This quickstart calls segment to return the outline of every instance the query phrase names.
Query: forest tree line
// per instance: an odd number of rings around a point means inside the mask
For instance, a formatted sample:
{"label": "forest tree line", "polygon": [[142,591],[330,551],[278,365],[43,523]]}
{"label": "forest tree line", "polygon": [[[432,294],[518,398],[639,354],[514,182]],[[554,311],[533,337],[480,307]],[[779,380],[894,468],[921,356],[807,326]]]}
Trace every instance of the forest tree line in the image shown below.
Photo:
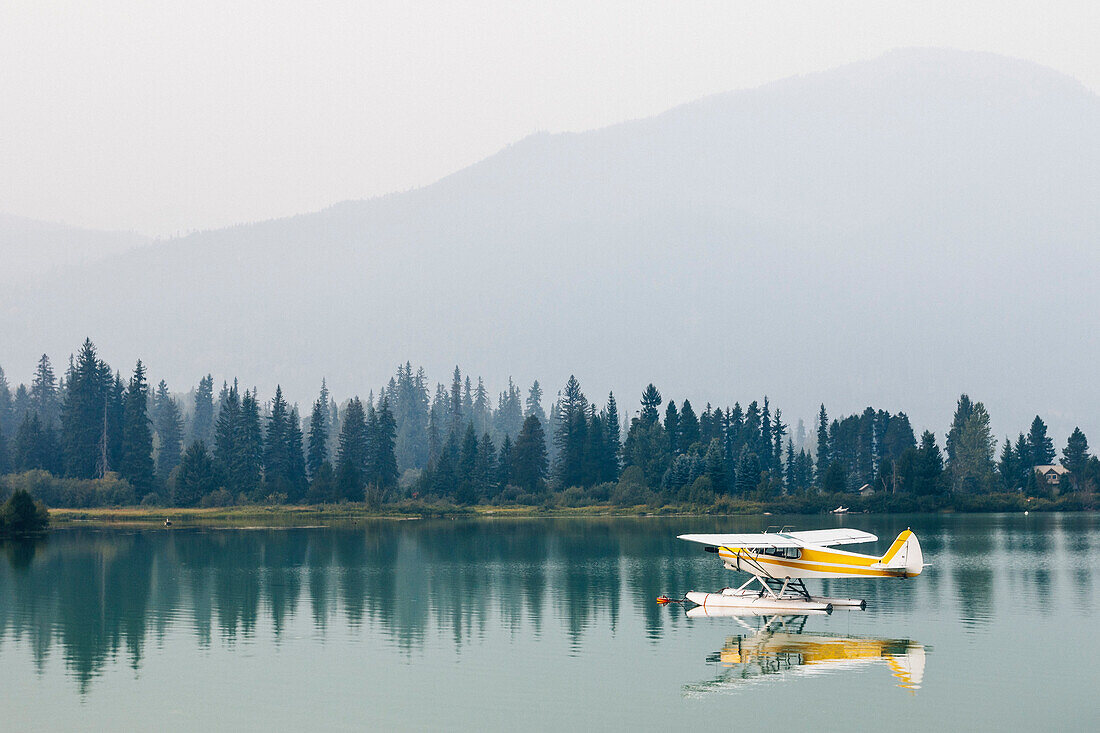
{"label": "forest tree line", "polygon": [[[405,362],[377,395],[355,396],[338,404],[324,384],[306,416],[286,400],[280,386],[268,400],[234,380],[216,388],[212,376],[204,376],[182,401],[163,380],[153,387],[140,360],[126,379],[98,357],[94,344],[87,339],[59,378],[47,355],[39,360],[31,384],[11,388],[0,368],[0,472],[9,488],[28,488],[51,506],[171,505],[184,507],[263,503],[313,504],[362,501],[376,507],[397,500],[441,501],[453,504],[690,505],[705,507],[729,498],[768,501],[776,498],[866,492],[937,499],[1009,492],[1048,497],[1054,489],[1033,470],[1059,459],[1042,418],[1036,416],[1026,433],[1005,440],[998,455],[986,407],[962,394],[942,448],[932,431],[916,435],[905,413],[867,408],[860,414],[831,419],[822,404],[814,435],[795,433],[767,398],[724,408],[708,404],[699,412],[688,399],[666,401],[652,383],[640,395],[640,410],[627,420],[611,392],[601,406],[588,399],[572,375],[544,411],[544,392],[537,380],[524,393],[512,382],[493,399],[480,378],[474,381],[456,367],[448,386],[438,382],[432,391],[424,371]],[[1076,428],[1061,451],[1060,465],[1069,470],[1060,490],[1091,494],[1100,484],[1100,460],[1090,454],[1086,436]]]}

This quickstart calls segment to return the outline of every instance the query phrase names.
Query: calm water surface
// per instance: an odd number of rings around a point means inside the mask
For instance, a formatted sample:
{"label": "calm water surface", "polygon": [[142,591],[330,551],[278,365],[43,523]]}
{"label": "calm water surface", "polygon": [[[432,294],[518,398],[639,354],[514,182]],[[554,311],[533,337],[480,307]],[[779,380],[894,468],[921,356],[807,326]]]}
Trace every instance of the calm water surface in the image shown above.
{"label": "calm water surface", "polygon": [[[4,730],[118,730],[503,729],[519,723],[534,729],[650,729],[680,725],[802,730],[901,729],[1100,729],[1100,638],[1096,582],[1100,568],[1100,515],[881,516],[702,519],[633,519],[380,522],[345,528],[226,530],[60,530],[35,546],[0,544],[0,697]],[[899,530],[912,526],[932,567],[910,581],[809,581],[829,594],[867,598],[868,610],[798,618],[688,618],[681,606],[656,606],[656,595],[720,589],[737,578],[698,546],[674,540],[682,532],[757,531],[779,521],[802,529],[845,524],[874,532],[882,539],[865,550],[882,553]]]}

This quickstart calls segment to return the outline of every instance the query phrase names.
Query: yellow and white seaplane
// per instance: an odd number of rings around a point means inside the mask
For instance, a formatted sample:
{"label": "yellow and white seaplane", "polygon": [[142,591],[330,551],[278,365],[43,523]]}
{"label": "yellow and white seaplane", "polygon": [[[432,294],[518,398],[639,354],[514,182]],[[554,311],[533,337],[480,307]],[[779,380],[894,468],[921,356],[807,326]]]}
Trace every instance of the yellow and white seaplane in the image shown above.
{"label": "yellow and white seaplane", "polygon": [[[707,552],[717,554],[727,569],[749,573],[752,577],[738,588],[727,588],[717,593],[688,592],[685,599],[706,608],[740,608],[764,613],[787,612],[831,612],[834,607],[865,608],[866,601],[858,599],[814,596],[806,589],[804,578],[910,578],[919,575],[925,566],[920,545],[915,535],[909,530],[903,531],[882,557],[861,554],[833,548],[839,545],[858,544],[878,541],[872,533],[847,528],[801,531],[782,531],[753,534],[684,534],[678,538],[703,544]],[[758,583],[760,588],[749,588],[754,583]]]}

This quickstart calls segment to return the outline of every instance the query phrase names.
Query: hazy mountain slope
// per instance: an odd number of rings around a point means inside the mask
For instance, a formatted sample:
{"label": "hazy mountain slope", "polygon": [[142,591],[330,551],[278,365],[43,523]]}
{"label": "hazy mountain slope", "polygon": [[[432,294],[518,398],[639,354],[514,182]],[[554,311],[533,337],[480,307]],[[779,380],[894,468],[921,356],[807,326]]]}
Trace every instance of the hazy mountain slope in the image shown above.
{"label": "hazy mountain slope", "polygon": [[90,333],[113,363],[140,355],[175,386],[195,381],[201,373],[238,374],[268,391],[279,378],[297,399],[308,399],[324,374],[338,394],[367,390],[386,379],[399,359],[421,362],[440,380],[456,362],[500,386],[510,373],[525,383],[536,376],[556,388],[574,371],[592,397],[613,388],[631,403],[650,379],[669,395],[725,401],[769,395],[789,419],[810,418],[821,399],[837,414],[870,405],[910,411],[917,422],[942,430],[960,389],[986,401],[998,431],[1023,428],[1036,411],[1048,416],[1058,433],[1077,423],[1100,436],[1100,396],[1088,380],[1100,354],[1095,338],[1100,316],[1093,280],[1100,258],[1100,99],[1071,80],[1031,64],[990,56],[937,51],[903,51],[829,72],[708,98],[652,118],[579,134],[535,135],[427,188],[284,220],[197,234],[80,268],[35,289],[4,296],[0,359],[10,373],[29,368],[42,349],[62,357]]}
{"label": "hazy mountain slope", "polygon": [[78,229],[24,218],[0,214],[0,285],[16,284],[58,269],[87,263],[148,244],[150,239],[135,234]]}

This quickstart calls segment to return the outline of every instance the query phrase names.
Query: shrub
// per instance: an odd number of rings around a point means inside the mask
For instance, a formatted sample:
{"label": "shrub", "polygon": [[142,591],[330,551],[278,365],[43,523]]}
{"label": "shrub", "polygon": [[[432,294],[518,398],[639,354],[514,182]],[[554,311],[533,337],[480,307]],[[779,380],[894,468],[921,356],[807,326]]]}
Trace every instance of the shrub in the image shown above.
{"label": "shrub", "polygon": [[233,495],[222,486],[201,498],[201,507],[225,507],[233,505],[234,501]]}
{"label": "shrub", "polygon": [[45,531],[49,524],[49,517],[47,507],[40,501],[35,501],[29,492],[22,489],[16,489],[0,509],[0,535],[8,535],[19,536],[36,534]]}

